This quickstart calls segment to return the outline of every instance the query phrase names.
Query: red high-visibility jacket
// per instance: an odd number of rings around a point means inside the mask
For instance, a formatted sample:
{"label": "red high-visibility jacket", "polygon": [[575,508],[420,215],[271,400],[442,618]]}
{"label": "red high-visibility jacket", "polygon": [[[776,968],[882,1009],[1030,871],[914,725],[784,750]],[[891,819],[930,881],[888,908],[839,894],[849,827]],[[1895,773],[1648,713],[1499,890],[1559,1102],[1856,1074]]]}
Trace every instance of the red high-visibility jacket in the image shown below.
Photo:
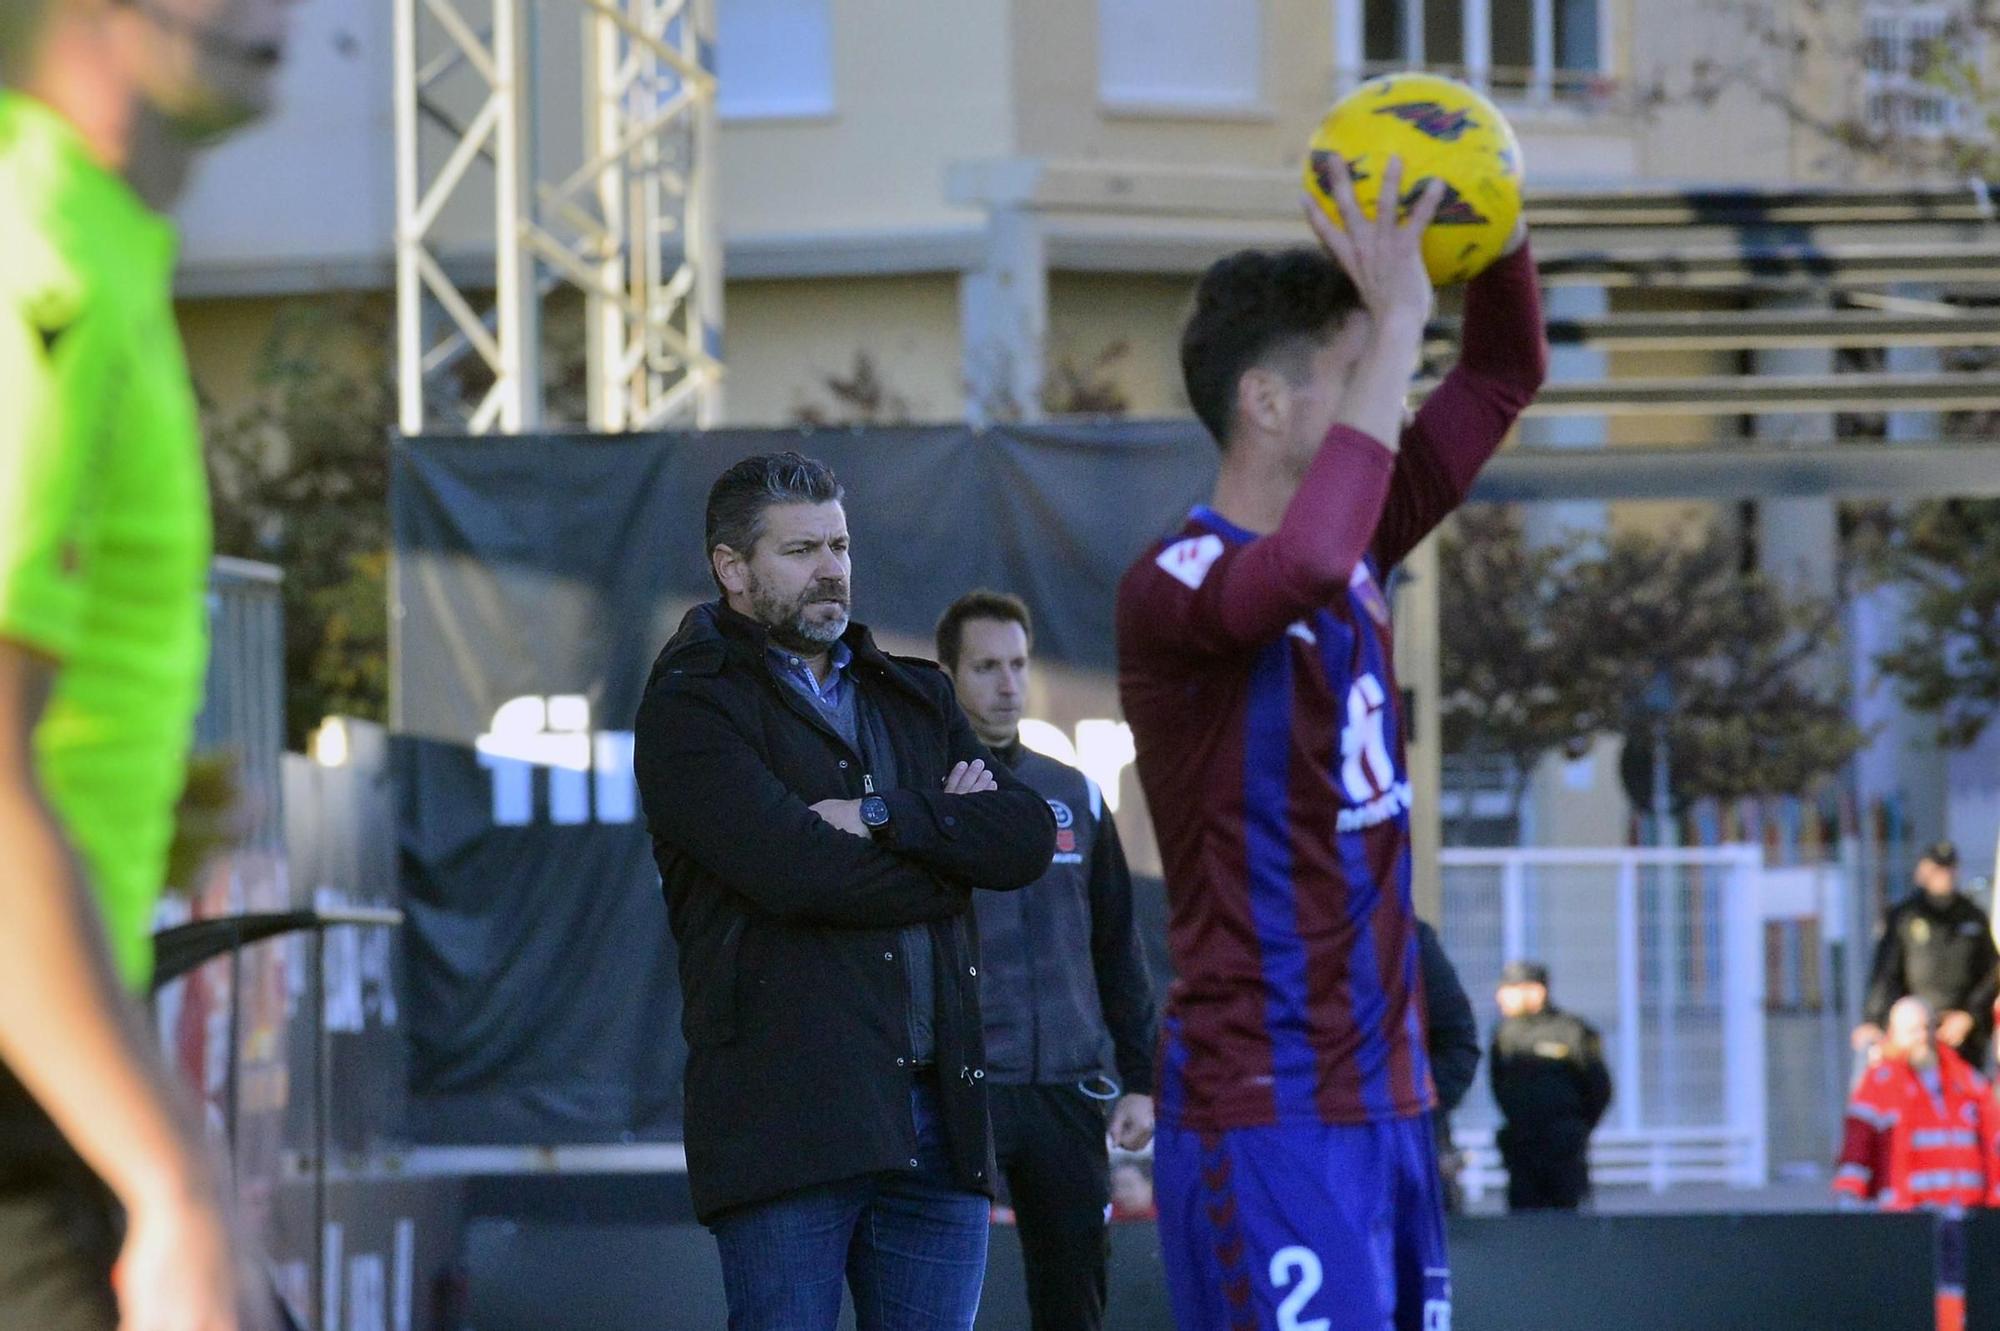
{"label": "red high-visibility jacket", "polygon": [[1875,1200],[1885,1210],[1983,1206],[1995,1194],[1991,1163],[1994,1111],[1984,1079],[1951,1049],[1937,1047],[1940,1095],[1934,1097],[1908,1061],[1888,1058],[1866,1072],[1847,1109],[1844,1144],[1833,1188],[1858,1200]]}

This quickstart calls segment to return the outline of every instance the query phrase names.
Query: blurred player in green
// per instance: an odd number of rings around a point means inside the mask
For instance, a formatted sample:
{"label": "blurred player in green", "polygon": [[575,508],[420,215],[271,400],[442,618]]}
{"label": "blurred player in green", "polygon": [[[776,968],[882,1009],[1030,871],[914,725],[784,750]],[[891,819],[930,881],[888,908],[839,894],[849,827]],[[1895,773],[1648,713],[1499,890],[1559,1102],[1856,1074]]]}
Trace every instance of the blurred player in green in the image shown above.
{"label": "blurred player in green", "polygon": [[232,1331],[245,1323],[218,1181],[192,1115],[155,1050],[137,1001],[151,970],[149,935],[204,672],[210,525],[195,406],[170,303],[177,235],[163,213],[177,196],[198,149],[261,115],[281,56],[289,0],[0,0],[0,848],[0,1326],[56,1331]]}

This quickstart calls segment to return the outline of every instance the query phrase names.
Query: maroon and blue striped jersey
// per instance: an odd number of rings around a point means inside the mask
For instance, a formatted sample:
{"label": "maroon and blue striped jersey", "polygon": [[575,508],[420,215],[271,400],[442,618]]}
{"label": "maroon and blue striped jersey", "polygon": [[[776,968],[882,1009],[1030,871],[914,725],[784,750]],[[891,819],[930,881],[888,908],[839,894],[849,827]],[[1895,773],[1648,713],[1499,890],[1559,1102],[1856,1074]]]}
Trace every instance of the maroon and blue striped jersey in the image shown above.
{"label": "maroon and blue striped jersey", "polygon": [[1117,613],[1120,692],[1165,869],[1174,978],[1162,1027],[1158,1099],[1162,1122],[1207,1132],[1292,1122],[1353,1123],[1416,1115],[1432,1106],[1411,895],[1410,790],[1385,575],[1458,504],[1543,380],[1548,356],[1534,268],[1525,248],[1476,279],[1467,290],[1461,360],[1415,414],[1396,452],[1345,426],[1331,431],[1273,533],[1252,534],[1204,506],[1138,560],[1120,583]]}

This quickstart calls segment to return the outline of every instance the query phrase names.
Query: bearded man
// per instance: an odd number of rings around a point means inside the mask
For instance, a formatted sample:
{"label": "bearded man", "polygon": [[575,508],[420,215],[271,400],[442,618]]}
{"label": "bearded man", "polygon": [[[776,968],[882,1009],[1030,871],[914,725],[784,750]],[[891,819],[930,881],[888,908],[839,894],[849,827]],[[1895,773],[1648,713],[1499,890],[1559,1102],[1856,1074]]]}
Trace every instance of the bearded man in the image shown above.
{"label": "bearded man", "polygon": [[825,464],[791,453],[751,457],[725,471],[708,496],[706,549],[721,600],[695,607],[657,659],[636,721],[635,769],[678,949],[687,1045],[685,1140],[695,1210],[717,1239],[732,1328],[834,1331],[846,1283],[864,1329],[970,1329],[983,1279],[994,1168],[981,1033],[972,891],[1018,889],[1041,877],[1055,850],[1054,816],[1042,798],[995,763],[956,704],[949,678],[931,662],[887,655],[850,615],[851,563],[842,488]]}

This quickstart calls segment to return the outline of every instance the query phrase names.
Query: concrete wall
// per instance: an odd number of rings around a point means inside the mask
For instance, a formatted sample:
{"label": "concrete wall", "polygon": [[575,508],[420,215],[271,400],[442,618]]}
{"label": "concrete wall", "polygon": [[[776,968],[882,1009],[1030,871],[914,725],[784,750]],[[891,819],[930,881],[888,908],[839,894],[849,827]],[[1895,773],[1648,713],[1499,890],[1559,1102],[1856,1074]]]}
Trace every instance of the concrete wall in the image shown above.
{"label": "concrete wall", "polygon": [[836,422],[852,419],[827,390],[827,377],[850,378],[860,354],[869,357],[886,389],[903,402],[892,418],[919,422],[953,420],[962,416],[964,396],[955,280],[949,275],[730,283],[724,296],[729,318],[725,425],[779,425],[797,422],[803,409],[816,407]]}
{"label": "concrete wall", "polygon": [[956,0],[950,4],[920,5],[891,0],[832,0],[836,108],[825,120],[727,123],[722,136],[722,215],[728,235],[766,235],[866,228],[915,228],[978,225],[980,216],[945,202],[945,168],[956,160],[1007,154],[1011,130],[1008,115],[1013,54],[1007,0]]}
{"label": "concrete wall", "polygon": [[1178,340],[1193,297],[1194,279],[1176,276],[1058,273],[1051,278],[1049,360],[1052,379],[1064,364],[1088,368],[1122,342],[1126,352],[1104,366],[1100,375],[1116,385],[1129,401],[1129,414],[1142,417],[1179,416],[1189,412],[1178,362]]}

